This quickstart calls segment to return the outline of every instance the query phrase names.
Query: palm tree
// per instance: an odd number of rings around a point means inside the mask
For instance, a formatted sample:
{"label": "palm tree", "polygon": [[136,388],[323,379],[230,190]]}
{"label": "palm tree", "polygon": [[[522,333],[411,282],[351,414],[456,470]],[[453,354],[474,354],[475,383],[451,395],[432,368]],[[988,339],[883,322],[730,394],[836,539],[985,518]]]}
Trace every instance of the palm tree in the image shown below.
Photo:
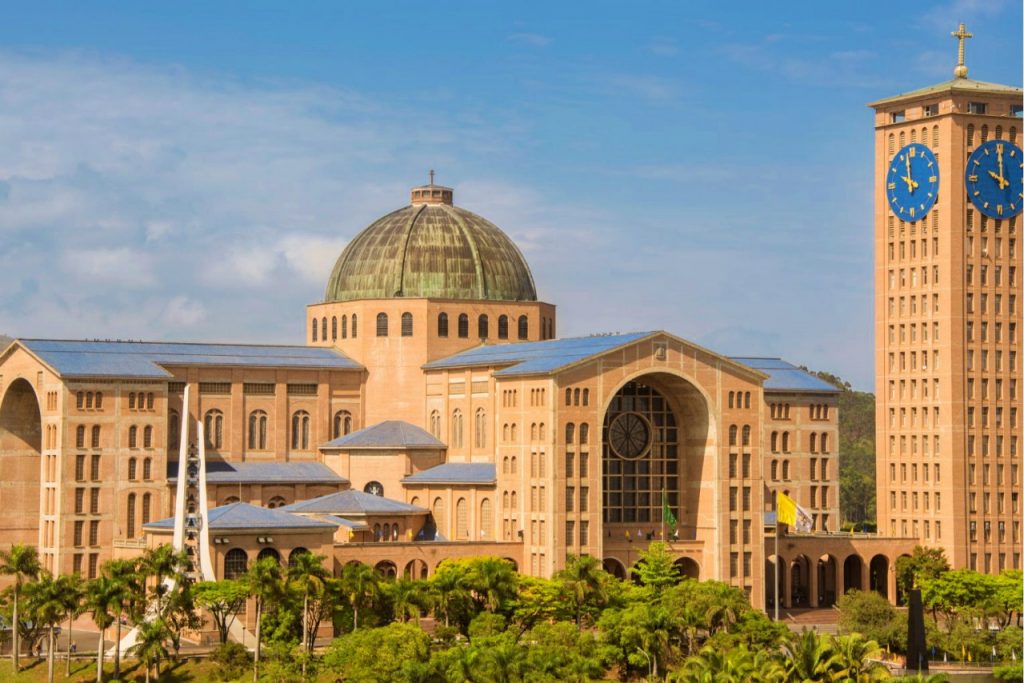
{"label": "palm tree", "polygon": [[160,660],[169,656],[165,643],[168,637],[167,627],[162,619],[143,622],[139,625],[136,643],[129,648],[128,652],[139,658],[145,666],[145,677],[146,683],[150,683],[150,672],[153,667],[156,671],[156,680],[160,680]]}
{"label": "palm tree", "polygon": [[819,636],[814,630],[805,630],[799,635],[795,635],[782,646],[786,659],[787,672],[791,679],[805,683],[828,683],[836,678],[843,665],[841,658],[833,648],[832,640],[828,635]]}
{"label": "palm tree", "polygon": [[478,597],[487,611],[494,613],[510,598],[515,595],[517,587],[517,575],[511,564],[506,560],[494,557],[486,557],[475,560],[471,563],[469,572],[465,579],[467,585]]}
{"label": "palm tree", "polygon": [[255,598],[256,616],[255,634],[256,642],[254,654],[254,683],[258,683],[261,648],[261,625],[263,609],[267,601],[273,599],[281,593],[282,587],[282,574],[279,562],[274,557],[264,557],[253,564],[244,576],[244,580],[250,596]]}
{"label": "palm tree", "polygon": [[589,555],[580,556],[570,555],[565,568],[555,574],[555,579],[561,583],[566,588],[574,607],[575,619],[578,629],[582,631],[583,611],[586,606],[592,603],[600,604],[606,602],[608,597],[605,587],[606,574],[597,558]]}
{"label": "palm tree", "polygon": [[420,596],[423,591],[423,584],[419,581],[402,578],[387,585],[387,590],[391,599],[394,618],[402,623],[407,622],[410,617],[418,620],[420,615]]}
{"label": "palm tree", "polygon": [[114,672],[115,678],[120,678],[122,620],[127,611],[133,618],[137,617],[137,607],[144,598],[144,588],[142,578],[138,571],[138,566],[134,560],[112,560],[105,563],[101,572],[111,580],[111,584],[115,589],[114,605],[116,609],[114,663]]}
{"label": "palm tree", "polygon": [[446,561],[441,564],[429,580],[429,585],[434,598],[435,610],[440,610],[444,617],[445,627],[450,626],[450,616],[453,606],[469,599],[469,594],[464,585],[463,576],[458,569],[458,565]]}
{"label": "palm tree", "polygon": [[13,594],[12,639],[12,658],[15,674],[20,670],[20,648],[18,627],[19,623],[19,599],[23,583],[28,579],[38,578],[41,568],[36,547],[22,544],[15,544],[7,551],[0,551],[0,574],[14,577]]}
{"label": "palm tree", "polygon": [[302,660],[302,678],[306,679],[306,669],[308,657],[311,652],[315,634],[310,634],[310,601],[312,597],[324,595],[328,574],[323,565],[325,557],[308,552],[304,552],[293,556],[290,560],[287,575],[289,580],[303,595],[303,612],[302,616],[303,636],[303,648],[306,655]]}
{"label": "palm tree", "polygon": [[47,677],[48,683],[53,683],[54,677],[54,657],[56,641],[55,630],[64,616],[64,604],[61,598],[61,586],[49,573],[44,571],[38,580],[25,586],[25,593],[26,603],[33,622],[46,628],[47,634]]}
{"label": "palm tree", "polygon": [[175,576],[181,573],[188,563],[187,555],[183,551],[176,553],[171,545],[163,544],[151,549],[147,549],[139,560],[138,571],[143,577],[152,577],[156,580],[152,590],[155,598],[157,615],[162,614],[163,610],[163,599],[167,590],[164,581],[167,577]]}
{"label": "palm tree", "polygon": [[708,646],[702,649],[700,653],[687,659],[684,667],[669,675],[668,680],[677,683],[743,683],[754,680],[764,683],[782,683],[785,679],[785,670],[779,662],[773,659],[767,651],[752,653],[743,646],[728,650]]}
{"label": "palm tree", "polygon": [[353,630],[358,630],[359,614],[359,608],[368,600],[377,596],[380,591],[380,580],[378,574],[366,564],[356,562],[345,565],[342,572],[342,579],[343,589],[353,609]]}
{"label": "palm tree", "polygon": [[64,614],[68,621],[68,634],[66,654],[66,666],[65,677],[71,677],[71,647],[73,636],[73,622],[85,609],[85,584],[79,574],[59,576],[57,581],[60,585],[60,596]]}
{"label": "palm tree", "polygon": [[854,683],[870,683],[888,678],[888,669],[877,659],[882,650],[876,641],[866,639],[862,635],[854,633],[849,635],[841,636],[834,639],[834,650],[838,658],[842,669],[839,676],[842,680]]}
{"label": "palm tree", "polygon": [[117,603],[121,590],[115,581],[108,577],[103,575],[89,582],[86,587],[87,605],[92,614],[93,620],[99,631],[99,637],[97,649],[97,683],[103,683],[104,640],[105,631],[115,620],[113,610]]}

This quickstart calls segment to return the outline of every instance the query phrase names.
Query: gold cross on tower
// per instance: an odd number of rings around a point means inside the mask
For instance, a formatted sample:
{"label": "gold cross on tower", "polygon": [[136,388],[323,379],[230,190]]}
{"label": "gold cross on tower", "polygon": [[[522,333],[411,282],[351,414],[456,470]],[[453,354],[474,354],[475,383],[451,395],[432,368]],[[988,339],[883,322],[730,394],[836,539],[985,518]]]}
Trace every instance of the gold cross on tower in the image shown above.
{"label": "gold cross on tower", "polygon": [[967,78],[968,70],[964,63],[965,51],[965,39],[972,38],[974,35],[966,31],[965,24],[961,22],[957,31],[952,33],[951,36],[958,39],[959,44],[958,49],[958,63],[954,70],[954,74],[956,78]]}

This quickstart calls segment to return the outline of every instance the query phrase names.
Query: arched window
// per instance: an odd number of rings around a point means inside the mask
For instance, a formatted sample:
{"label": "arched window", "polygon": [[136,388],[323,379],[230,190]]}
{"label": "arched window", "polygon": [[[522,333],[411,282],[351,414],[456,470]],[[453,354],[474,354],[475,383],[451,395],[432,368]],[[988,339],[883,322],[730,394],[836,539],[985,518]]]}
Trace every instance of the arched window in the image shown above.
{"label": "arched window", "polygon": [[825,454],[829,453],[828,440],[828,435],[823,433],[820,438],[820,447],[821,453],[825,453]]}
{"label": "arched window", "polygon": [[732,409],[733,407],[734,409],[734,400],[735,392],[731,391],[729,392],[728,393],[728,408]]}
{"label": "arched window", "polygon": [[518,319],[518,338],[521,340],[527,340],[529,336],[529,326],[528,317],[525,315],[521,315]]}
{"label": "arched window", "polygon": [[517,493],[514,489],[511,493],[511,507],[514,511],[518,508]]}
{"label": "arched window", "polygon": [[341,320],[342,322],[341,331],[341,335],[342,339],[346,339],[348,335],[348,315],[343,315]]}
{"label": "arched window", "polygon": [[256,558],[257,562],[268,558],[273,559],[279,566],[281,563],[281,559],[280,555],[276,549],[267,547],[261,549]]}
{"label": "arched window", "polygon": [[575,424],[571,422],[566,424],[565,433],[565,444],[570,445],[574,443],[575,435]]}
{"label": "arched window", "polygon": [[895,134],[890,133],[888,137],[888,153],[891,155],[895,153]]}
{"label": "arched window", "polygon": [[572,388],[565,388],[565,406],[571,406],[572,400]]}
{"label": "arched window", "polygon": [[168,448],[178,448],[180,445],[180,428],[181,430],[180,416],[178,412],[173,410],[169,412],[168,426]]}
{"label": "arched window", "polygon": [[136,499],[136,494],[132,493],[127,496],[126,534],[126,537],[130,539],[135,538],[135,525],[136,519],[135,515]]}
{"label": "arched window", "polygon": [[[517,474],[518,470],[517,461],[517,456],[512,456],[510,462],[510,470],[512,474]],[[515,440],[515,430],[513,430],[513,440]],[[515,494],[513,491],[513,497]]]}
{"label": "arched window", "polygon": [[503,314],[498,319],[498,338],[503,340],[508,339],[508,316]]}
{"label": "arched window", "polygon": [[484,498],[480,505],[480,538],[490,538],[492,535],[492,528],[493,523],[492,514],[492,506],[489,498]]}
{"label": "arched window", "polygon": [[816,453],[817,449],[817,434],[812,432],[809,436],[809,449],[811,453]]}
{"label": "arched window", "polygon": [[224,500],[223,505],[228,505],[238,503],[240,502],[240,498],[237,496],[229,496]]}
{"label": "arched window", "polygon": [[430,432],[435,438],[440,439],[441,431],[441,417],[439,411],[433,410],[430,415]]}
{"label": "arched window", "polygon": [[789,432],[782,432],[782,452],[786,453],[790,452],[789,443]]}
{"label": "arched window", "polygon": [[205,414],[204,421],[205,439],[207,448],[218,449],[222,448],[223,426],[223,414],[220,410],[214,409],[209,411]]}
{"label": "arched window", "polygon": [[413,317],[411,313],[407,312],[402,314],[401,321],[401,336],[405,337],[409,337],[413,336]]}
{"label": "arched window", "polygon": [[338,336],[338,321],[336,316],[332,316],[331,321],[331,335],[332,341],[337,340]]}
{"label": "arched window", "polygon": [[[517,425],[512,422],[510,432],[511,430],[511,442],[515,443],[517,440]],[[515,459],[513,457],[513,462]]]}
{"label": "arched window", "polygon": [[742,445],[746,447],[751,445],[751,429],[750,425],[744,425],[742,431]]}
{"label": "arched window", "polygon": [[351,321],[351,334],[352,338],[357,338],[358,334],[358,323],[357,314],[353,314]]}
{"label": "arched window", "polygon": [[469,319],[468,315],[463,313],[459,315],[458,322],[458,334],[459,338],[468,338],[469,334]]}
{"label": "arched window", "polygon": [[750,408],[751,394],[751,392],[745,392],[744,395],[744,408]]}
{"label": "arched window", "polygon": [[103,392],[97,392],[95,396],[95,406],[97,410],[102,409]]}
{"label": "arched window", "polygon": [[142,498],[142,506],[141,521],[143,525],[148,524],[151,518],[151,501],[152,497],[150,493],[145,493]]}
{"label": "arched window", "polygon": [[152,426],[148,425],[144,427],[143,434],[143,448],[152,448],[152,440],[153,430]]}
{"label": "arched window", "polygon": [[321,323],[321,335],[324,342],[328,341],[328,337],[327,316],[323,316]]}
{"label": "arched window", "polygon": [[932,148],[938,148],[939,144],[939,125],[934,125],[932,131]]}
{"label": "arched window", "polygon": [[294,413],[292,417],[292,423],[291,446],[293,450],[309,450],[310,423],[310,418],[309,413],[304,410],[299,410]]}
{"label": "arched window", "polygon": [[782,460],[782,478],[787,481],[790,479],[789,464],[789,460]]}
{"label": "arched window", "polygon": [[778,480],[778,460],[771,460],[771,478],[774,482]]}
{"label": "arched window", "polygon": [[969,124],[967,127],[967,146],[970,147],[974,146],[975,130],[974,124]]}
{"label": "arched window", "polygon": [[738,429],[737,425],[732,425],[729,427],[728,446],[736,446],[738,441]]}
{"label": "arched window", "polygon": [[479,449],[486,448],[486,415],[483,408],[478,408],[475,413],[474,436],[474,446]]}
{"label": "arched window", "polygon": [[101,429],[99,425],[94,425],[91,430],[91,448],[100,448],[100,439]]}
{"label": "arched window", "polygon": [[346,410],[342,410],[335,413],[333,421],[333,438],[337,438],[351,433],[352,429],[352,417],[350,412]]}
{"label": "arched window", "polygon": [[128,398],[128,406],[129,410],[136,410],[136,396],[135,392],[130,392]]}
{"label": "arched window", "polygon": [[585,423],[581,423],[579,427],[579,443],[582,445],[587,445],[589,442],[589,424]]}
{"label": "arched window", "polygon": [[484,339],[488,338],[489,334],[489,320],[487,315],[482,314],[478,318],[478,336],[480,339]]}
{"label": "arched window", "polygon": [[581,390],[577,387],[574,391],[574,395],[573,400],[575,406],[580,406]]}
{"label": "arched window", "polygon": [[431,509],[434,522],[436,527],[442,535],[447,535],[447,525],[445,515],[445,507],[443,498],[439,497],[436,497],[433,502],[432,509]]}
{"label": "arched window", "polygon": [[152,458],[143,458],[143,479],[148,481],[152,479]]}
{"label": "arched window", "polygon": [[989,136],[989,129],[987,124],[983,124],[981,128],[981,142],[983,143],[987,141]]}
{"label": "arched window", "polygon": [[246,573],[247,569],[248,557],[246,552],[240,548],[232,548],[225,556],[223,577],[227,580],[236,580]]}
{"label": "arched window", "polygon": [[262,410],[256,410],[251,412],[249,417],[248,434],[249,448],[255,450],[265,450],[267,447],[267,431],[268,417],[266,412]]}
{"label": "arched window", "polygon": [[590,397],[589,389],[585,388],[582,391],[582,406],[589,406],[589,395]]}
{"label": "arched window", "polygon": [[545,425],[544,423],[540,423],[538,433],[539,431],[539,440],[543,441],[546,437],[545,436]]}
{"label": "arched window", "polygon": [[[385,523],[379,536],[377,541],[382,541],[386,542],[390,540],[391,532],[391,527],[390,523]],[[377,528],[375,524],[375,530]]]}
{"label": "arched window", "polygon": [[133,457],[128,459],[128,479],[132,481],[136,480],[137,476],[137,459]]}
{"label": "arched window", "polygon": [[311,332],[312,336],[312,341],[317,343],[318,339],[318,322],[316,318],[313,318],[312,323],[312,328]]}
{"label": "arched window", "polygon": [[76,428],[76,448],[84,448],[86,441],[86,427],[83,425],[81,425]]}
{"label": "arched window", "polygon": [[773,452],[778,452],[778,432],[772,431],[770,439],[770,450]]}
{"label": "arched window", "polygon": [[296,563],[299,556],[310,552],[307,548],[301,547],[297,547],[289,553],[288,561],[289,567],[294,566]]}
{"label": "arched window", "polygon": [[508,491],[504,491],[502,498],[502,506],[505,510],[509,508],[509,500],[510,500]]}
{"label": "arched window", "polygon": [[[134,425],[129,428],[128,433],[128,444],[129,448],[137,448],[137,436],[138,430],[137,426]],[[80,427],[83,435],[83,441],[84,439],[84,427]]]}
{"label": "arched window", "polygon": [[463,417],[460,409],[456,409],[452,415],[452,422],[450,438],[451,446],[454,448],[462,448],[462,437]]}
{"label": "arched window", "polygon": [[456,539],[465,539],[469,538],[468,504],[465,498],[459,498],[456,505]]}
{"label": "arched window", "polygon": [[273,496],[268,502],[267,507],[270,509],[275,509],[279,507],[283,506],[287,504],[285,498],[278,496]]}
{"label": "arched window", "polygon": [[388,315],[382,312],[377,314],[376,323],[376,337],[388,337]]}
{"label": "arched window", "polygon": [[93,392],[86,392],[86,409],[93,409],[94,396]]}
{"label": "arched window", "polygon": [[437,326],[437,332],[438,336],[444,338],[448,337],[448,314],[443,312],[438,315]]}
{"label": "arched window", "polygon": [[84,408],[84,392],[80,391],[76,393],[76,408],[80,410]]}

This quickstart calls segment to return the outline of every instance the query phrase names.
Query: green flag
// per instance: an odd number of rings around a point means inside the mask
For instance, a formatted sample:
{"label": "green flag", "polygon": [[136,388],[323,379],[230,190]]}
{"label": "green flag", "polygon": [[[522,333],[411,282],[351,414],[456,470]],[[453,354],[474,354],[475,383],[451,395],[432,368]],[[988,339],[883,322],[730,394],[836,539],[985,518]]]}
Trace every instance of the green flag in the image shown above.
{"label": "green flag", "polygon": [[677,520],[669,506],[667,497],[665,492],[663,489],[662,496],[662,511],[663,521],[673,534],[677,526]]}

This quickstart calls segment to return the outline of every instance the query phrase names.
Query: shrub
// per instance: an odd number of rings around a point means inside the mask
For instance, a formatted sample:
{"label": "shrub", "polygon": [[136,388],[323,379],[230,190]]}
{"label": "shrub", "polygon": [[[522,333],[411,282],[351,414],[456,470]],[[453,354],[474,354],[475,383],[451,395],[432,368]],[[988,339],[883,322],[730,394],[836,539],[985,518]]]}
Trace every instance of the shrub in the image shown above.
{"label": "shrub", "polygon": [[252,665],[252,660],[248,649],[238,642],[229,642],[220,645],[210,654],[210,661],[215,664],[212,674],[215,681],[233,681],[245,675]]}

